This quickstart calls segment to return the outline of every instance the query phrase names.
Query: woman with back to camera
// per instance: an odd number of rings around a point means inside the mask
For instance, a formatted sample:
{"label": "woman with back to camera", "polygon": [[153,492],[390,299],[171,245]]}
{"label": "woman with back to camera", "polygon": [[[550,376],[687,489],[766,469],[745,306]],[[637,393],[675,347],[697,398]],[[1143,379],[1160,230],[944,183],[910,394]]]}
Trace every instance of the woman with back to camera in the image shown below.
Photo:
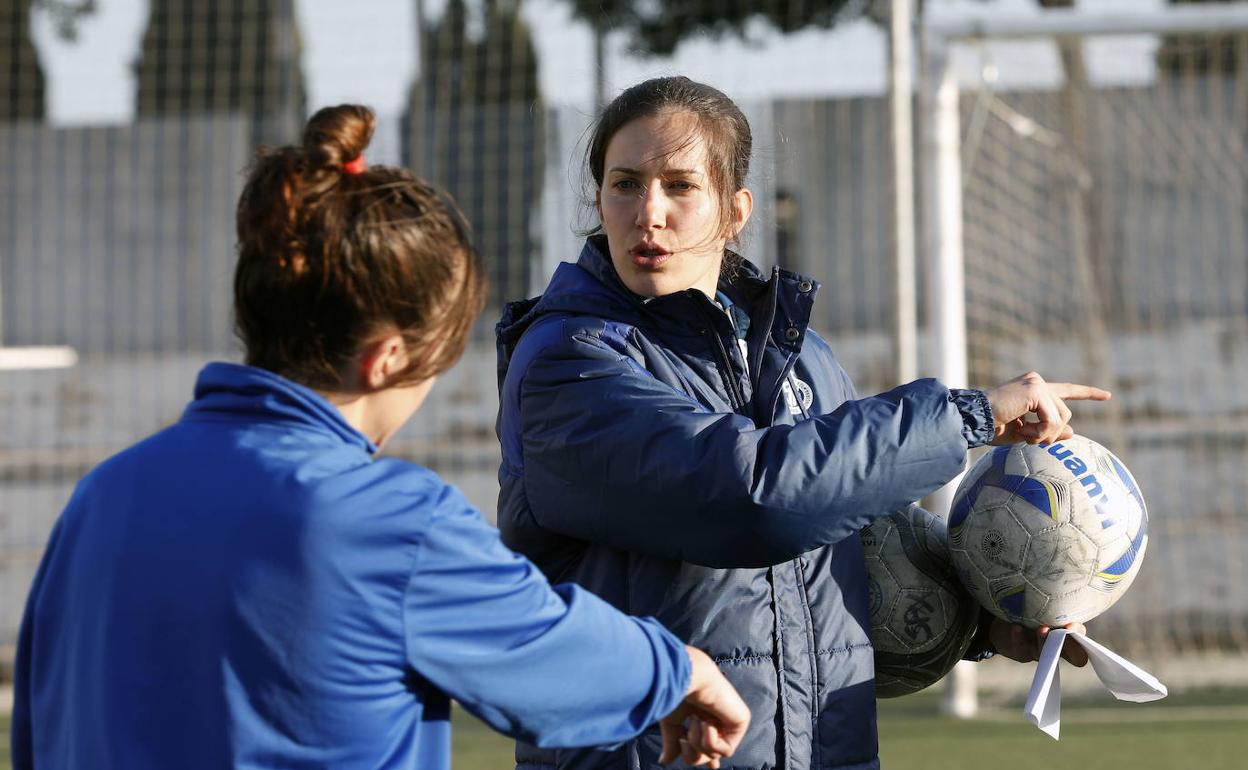
{"label": "woman with back to camera", "polygon": [[481,268],[454,206],[405,170],[362,163],[375,120],[367,108],[347,105],[321,110],[308,122],[302,145],[261,153],[239,201],[235,310],[248,365],[212,363],[200,372],[193,400],[178,423],[105,461],[81,481],[56,525],[30,594],[18,646],[12,749],[15,769],[449,768],[449,697],[457,700],[496,729],[552,747],[627,740],[663,714],[668,756],[714,765],[741,740],[749,712],[706,655],[684,645],[653,621],[628,618],[579,587],[552,587],[528,561],[508,551],[459,492],[419,465],[373,456],[421,404],[437,376],[459,358],[485,292]]}
{"label": "woman with back to camera", "polygon": [[[710,86],[671,76],[627,88],[605,109],[592,134],[587,159],[601,225],[588,239],[576,264],[560,264],[542,297],[510,305],[498,327],[500,366],[500,525],[505,543],[534,559],[553,580],[574,580],[626,612],[653,615],[687,642],[708,651],[752,708],[752,727],[727,766],[735,768],[870,768],[878,766],[869,616],[859,530],[876,518],[921,498],[953,478],[963,467],[968,448],[990,443],[1053,441],[1071,435],[1065,399],[1106,399],[1110,394],[1088,386],[1047,383],[1034,372],[987,391],[947,388],[933,379],[919,380],[861,400],[827,344],[807,326],[819,284],[779,268],[766,275],[727,248],[751,215],[752,195],[744,185],[752,146],[748,123],[733,102]],[[522,770],[655,767],[660,737],[649,733],[604,757],[593,752],[550,752],[520,742],[516,762]],[[983,645],[1020,660],[1034,659],[1044,634],[998,622],[983,625]],[[1073,644],[1065,654],[1080,665],[1087,659]]]}

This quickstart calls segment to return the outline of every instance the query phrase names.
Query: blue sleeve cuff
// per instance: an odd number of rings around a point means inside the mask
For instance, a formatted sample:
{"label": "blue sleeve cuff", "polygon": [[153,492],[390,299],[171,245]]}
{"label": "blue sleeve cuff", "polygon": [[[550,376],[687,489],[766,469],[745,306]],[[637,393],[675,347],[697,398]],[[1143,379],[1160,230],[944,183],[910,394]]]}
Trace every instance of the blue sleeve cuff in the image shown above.
{"label": "blue sleeve cuff", "polygon": [[970,448],[982,446],[991,442],[995,435],[995,427],[993,415],[987,396],[983,391],[975,389],[950,389],[950,397],[963,419],[962,435]]}
{"label": "blue sleeve cuff", "polygon": [[684,643],[653,617],[631,617],[630,619],[645,631],[653,646],[655,658],[656,680],[653,710],[656,719],[661,718],[677,708],[683,702],[691,684],[692,664]]}

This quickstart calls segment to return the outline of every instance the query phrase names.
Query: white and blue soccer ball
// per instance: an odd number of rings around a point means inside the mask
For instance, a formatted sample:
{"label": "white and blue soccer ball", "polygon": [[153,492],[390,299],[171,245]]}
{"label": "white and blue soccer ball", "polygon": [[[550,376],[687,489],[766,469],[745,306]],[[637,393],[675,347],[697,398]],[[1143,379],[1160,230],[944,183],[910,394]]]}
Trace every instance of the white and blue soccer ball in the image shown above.
{"label": "white and blue soccer ball", "polygon": [[1095,618],[1121,598],[1137,575],[1148,543],[1145,501],[1131,473],[1109,450],[1089,439],[1077,436],[1051,444],[994,447],[965,475],[955,495],[947,524],[951,557],[961,580],[976,600],[999,618],[1031,627],[1045,625],[1054,627]]}

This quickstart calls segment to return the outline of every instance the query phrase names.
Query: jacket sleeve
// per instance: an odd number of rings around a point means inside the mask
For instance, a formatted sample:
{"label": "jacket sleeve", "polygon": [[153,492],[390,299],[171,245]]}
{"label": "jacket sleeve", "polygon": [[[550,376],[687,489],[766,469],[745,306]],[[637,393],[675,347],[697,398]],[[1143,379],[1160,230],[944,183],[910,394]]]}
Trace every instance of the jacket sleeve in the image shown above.
{"label": "jacket sleeve", "polygon": [[654,620],[627,617],[590,593],[570,584],[552,588],[534,564],[503,547],[497,532],[452,488],[446,487],[417,553],[405,597],[404,620],[408,662],[418,673],[497,730],[541,747],[579,747],[617,743],[634,737],[681,703],[692,673],[684,645]]}
{"label": "jacket sleeve", "polygon": [[640,365],[593,334],[553,335],[548,332],[541,352],[528,351],[524,370],[509,369],[503,392],[505,418],[517,420],[512,448],[504,436],[504,454],[514,457],[508,472],[522,473],[529,506],[538,525],[567,536],[632,551],[720,568],[769,566],[849,536],[885,512],[901,508],[945,484],[963,467],[967,451],[966,422],[952,392],[933,379],[919,380],[876,396],[846,402],[834,411],[791,425],[760,428],[743,415],[711,411],[647,373]]}
{"label": "jacket sleeve", "polygon": [[33,739],[30,709],[31,709],[30,657],[32,653],[33,616],[33,598],[39,587],[39,580],[36,579],[26,606],[25,616],[20,627],[15,661],[13,706],[10,738],[12,767],[16,770],[34,770]]}
{"label": "jacket sleeve", "polygon": [[37,646],[33,637],[39,598],[49,563],[57,549],[61,530],[61,522],[59,518],[50,535],[48,543],[31,587],[20,628],[14,664],[14,693],[11,720],[11,758],[13,770],[33,770],[35,763],[35,752],[32,717],[33,684],[31,680],[32,657]]}

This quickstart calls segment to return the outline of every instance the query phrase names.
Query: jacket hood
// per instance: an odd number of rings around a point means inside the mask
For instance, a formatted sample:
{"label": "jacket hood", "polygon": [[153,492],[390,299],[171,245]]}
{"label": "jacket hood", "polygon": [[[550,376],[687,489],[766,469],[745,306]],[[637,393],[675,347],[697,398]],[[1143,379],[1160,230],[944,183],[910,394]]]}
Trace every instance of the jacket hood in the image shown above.
{"label": "jacket hood", "polygon": [[576,263],[560,262],[543,294],[537,297],[508,303],[495,330],[500,344],[512,344],[541,316],[552,313],[588,314],[620,320],[635,320],[641,317],[643,305],[642,298],[628,290],[623,284],[610,261],[605,236],[591,236],[586,242]]}

